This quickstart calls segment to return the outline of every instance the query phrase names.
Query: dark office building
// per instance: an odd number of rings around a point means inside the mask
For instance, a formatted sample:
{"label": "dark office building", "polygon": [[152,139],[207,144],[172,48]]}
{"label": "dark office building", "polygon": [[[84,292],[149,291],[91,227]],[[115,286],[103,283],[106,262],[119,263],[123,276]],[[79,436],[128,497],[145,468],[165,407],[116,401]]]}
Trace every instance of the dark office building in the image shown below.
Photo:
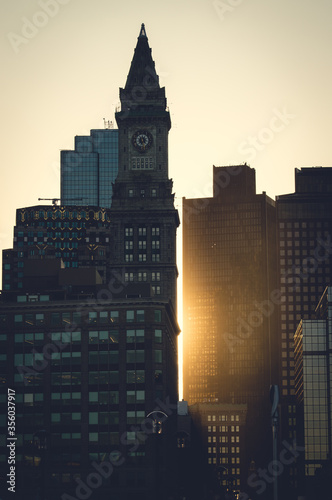
{"label": "dark office building", "polygon": [[90,136],[75,136],[75,147],[74,151],[66,150],[61,151],[61,201],[63,205],[89,205],[110,208],[112,197],[112,184],[115,180],[118,170],[118,130],[110,128],[91,130]]}
{"label": "dark office building", "polygon": [[[37,294],[14,292],[4,294],[0,309],[2,350],[1,348],[2,383],[15,390],[16,412],[16,428],[17,490],[21,496],[26,490],[26,498],[34,498],[38,491],[46,495],[37,498],[59,499],[65,492],[77,497],[77,491],[83,491],[82,480],[86,485],[89,474],[107,470],[111,462],[113,470],[111,477],[97,488],[93,480],[89,487],[96,494],[90,498],[156,498],[161,487],[167,492],[166,482],[173,486],[165,464],[171,463],[169,445],[176,447],[174,421],[176,410],[168,405],[167,401],[177,402],[177,357],[176,340],[178,329],[173,310],[167,301],[154,301],[148,293],[140,299],[130,300],[126,299],[126,286],[111,300],[104,300],[107,291],[98,278],[98,273],[91,275],[90,270],[85,270],[83,283],[81,270],[57,269],[59,283],[70,273],[71,294],[60,288],[51,290],[43,289]],[[167,419],[164,423],[163,434],[155,433],[148,414],[159,410],[164,412],[167,407]],[[7,466],[6,449],[2,447],[2,463]],[[165,418],[164,414],[153,413],[150,417]],[[7,421],[3,420],[2,432],[6,434]],[[37,264],[35,278],[39,275]],[[4,405],[7,395],[3,393]]]}
{"label": "dark office building", "polygon": [[[62,207],[35,207],[19,210],[13,251],[9,251],[4,270],[14,276],[2,293],[0,303],[1,383],[15,392],[16,410],[17,490],[21,498],[51,500],[80,498],[126,500],[143,500],[168,499],[177,492],[179,474],[174,468],[178,448],[176,419],[178,391],[177,337],[179,333],[176,317],[176,229],[180,221],[173,203],[172,182],[168,177],[167,135],[171,125],[164,88],[160,88],[145,30],[142,24],[126,85],[120,92],[121,108],[116,115],[119,131],[119,173],[113,186],[112,209],[70,206]],[[6,450],[1,448],[2,484],[7,470]],[[6,438],[7,420],[1,419],[1,434]],[[144,89],[144,99],[138,99],[137,86]],[[84,248],[89,259],[84,263]],[[98,249],[105,251],[105,255],[98,255]]]}
{"label": "dark office building", "polygon": [[[297,440],[296,429],[295,381],[294,376],[294,334],[301,319],[306,320],[313,319],[315,308],[326,286],[332,284],[331,240],[332,234],[332,168],[311,167],[307,168],[295,169],[295,192],[277,197],[279,258],[280,274],[280,289],[283,301],[281,305],[280,317],[281,339],[281,374],[282,384],[281,388],[282,404],[282,436],[290,441]],[[291,481],[296,488],[297,485],[295,466],[291,476]]]}
{"label": "dark office building", "polygon": [[18,209],[16,213],[16,224],[14,228],[14,236],[13,249],[7,249],[3,251],[3,282],[2,287],[4,291],[20,289],[24,290],[25,286],[23,280],[24,268],[31,261],[39,260],[62,259],[64,268],[80,268],[93,267],[97,269],[104,283],[111,278],[110,259],[110,247],[111,237],[109,211],[100,207],[86,206],[54,206],[35,206]]}
{"label": "dark office building", "polygon": [[278,344],[277,315],[280,295],[277,289],[276,244],[276,216],[275,203],[264,193],[257,196],[255,188],[255,171],[246,165],[230,167],[213,167],[213,198],[183,200],[183,276],[184,298],[184,397],[190,404],[203,403],[246,404],[248,409],[247,420],[244,467],[248,470],[250,463],[259,466],[268,460],[271,434],[269,388],[271,383],[277,383],[279,352]]}

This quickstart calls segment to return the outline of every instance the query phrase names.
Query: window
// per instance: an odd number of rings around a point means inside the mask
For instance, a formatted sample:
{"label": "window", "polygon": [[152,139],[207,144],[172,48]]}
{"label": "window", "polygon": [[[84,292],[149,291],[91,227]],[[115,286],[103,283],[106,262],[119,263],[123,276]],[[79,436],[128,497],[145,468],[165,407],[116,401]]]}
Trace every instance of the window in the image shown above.
{"label": "window", "polygon": [[127,403],[140,403],[144,402],[145,398],[145,391],[143,390],[139,390],[135,391],[127,391]]}
{"label": "window", "polygon": [[44,314],[42,313],[38,314],[36,314],[36,325],[40,325],[44,323]]}
{"label": "window", "polygon": [[117,311],[111,311],[110,314],[110,318],[111,322],[118,322],[119,320],[119,312]]}
{"label": "window", "polygon": [[137,322],[144,322],[144,310],[137,310],[136,312],[136,316]]}
{"label": "window", "polygon": [[145,354],[144,350],[127,350],[126,353],[126,357],[127,363],[144,363],[145,358]]}
{"label": "window", "polygon": [[145,371],[143,370],[128,370],[127,373],[127,383],[144,383],[145,381]]}
{"label": "window", "polygon": [[162,343],[162,330],[160,329],[155,329],[155,342],[158,343]]}
{"label": "window", "polygon": [[158,349],[156,349],[155,352],[155,362],[158,363],[162,363],[162,350]]}
{"label": "window", "polygon": [[143,342],[144,342],[144,329],[138,329],[136,330],[132,329],[126,331],[126,339],[127,343],[136,342],[136,343]]}
{"label": "window", "polygon": [[132,310],[127,310],[126,313],[126,321],[129,322],[133,322],[134,320],[134,311]]}
{"label": "window", "polygon": [[139,424],[144,421],[145,416],[145,412],[143,411],[127,411],[127,424]]}
{"label": "window", "polygon": [[108,321],[108,312],[106,311],[100,311],[99,314],[99,319],[100,323],[107,323]]}
{"label": "window", "polygon": [[90,311],[88,315],[88,322],[91,324],[93,324],[97,322],[97,312],[92,312]]}
{"label": "window", "polygon": [[155,310],[154,313],[154,321],[157,322],[161,322],[161,310]]}
{"label": "window", "polygon": [[94,425],[98,424],[98,412],[90,412],[89,415],[89,424],[93,424]]}

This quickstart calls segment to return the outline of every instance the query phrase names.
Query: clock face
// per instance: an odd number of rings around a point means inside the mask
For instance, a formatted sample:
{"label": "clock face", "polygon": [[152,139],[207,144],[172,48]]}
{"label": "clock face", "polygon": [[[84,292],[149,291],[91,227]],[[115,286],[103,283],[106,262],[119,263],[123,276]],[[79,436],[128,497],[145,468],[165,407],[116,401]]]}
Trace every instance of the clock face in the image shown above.
{"label": "clock face", "polygon": [[139,151],[140,153],[144,153],[151,147],[152,143],[152,136],[149,131],[143,130],[139,130],[133,135],[132,140],[133,145],[135,149]]}

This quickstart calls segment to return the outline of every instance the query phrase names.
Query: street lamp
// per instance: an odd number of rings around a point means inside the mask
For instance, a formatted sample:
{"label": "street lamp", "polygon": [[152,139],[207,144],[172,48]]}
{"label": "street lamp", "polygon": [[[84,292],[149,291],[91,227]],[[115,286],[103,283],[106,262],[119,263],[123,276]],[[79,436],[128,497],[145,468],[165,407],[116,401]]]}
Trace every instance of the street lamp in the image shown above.
{"label": "street lamp", "polygon": [[[152,425],[153,433],[156,434],[161,434],[162,432],[162,425],[165,420],[164,416],[165,417],[168,418],[168,415],[164,412],[159,410],[155,410],[146,415],[146,419],[152,416],[153,414],[152,421]],[[162,415],[162,417],[158,416],[158,414]]]}

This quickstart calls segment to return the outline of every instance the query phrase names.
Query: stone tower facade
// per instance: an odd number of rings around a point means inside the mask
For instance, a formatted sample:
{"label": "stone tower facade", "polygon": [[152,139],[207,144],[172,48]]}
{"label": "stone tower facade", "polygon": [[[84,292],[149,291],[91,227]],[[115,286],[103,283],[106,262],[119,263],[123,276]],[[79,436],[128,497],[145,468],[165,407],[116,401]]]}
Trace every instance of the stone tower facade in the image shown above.
{"label": "stone tower facade", "polygon": [[178,212],[174,207],[174,194],[172,194],[172,181],[168,176],[168,133],[171,127],[171,122],[165,95],[165,88],[161,88],[143,23],[141,29],[125,87],[120,89],[121,108],[116,113],[119,135],[119,167],[118,176],[114,184],[111,214],[114,238],[114,258],[112,264],[115,269],[126,269],[125,280],[130,282],[133,286],[128,288],[128,293],[132,292],[133,297],[151,293],[159,299],[170,299],[176,311],[176,281],[178,273],[176,263],[176,230],[179,224]]}

